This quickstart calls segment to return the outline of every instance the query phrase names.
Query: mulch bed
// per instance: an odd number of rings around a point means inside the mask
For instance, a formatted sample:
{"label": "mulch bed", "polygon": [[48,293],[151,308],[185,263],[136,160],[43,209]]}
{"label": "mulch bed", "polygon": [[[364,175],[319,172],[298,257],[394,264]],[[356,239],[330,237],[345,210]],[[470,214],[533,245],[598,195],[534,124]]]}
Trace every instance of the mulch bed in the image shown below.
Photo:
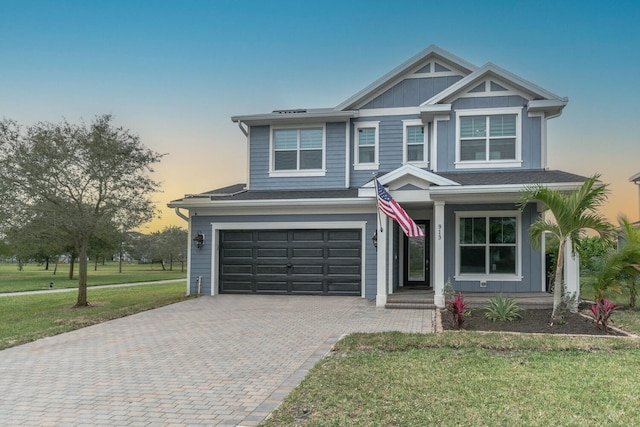
{"label": "mulch bed", "polygon": [[[524,310],[521,312],[522,318],[511,322],[506,322],[498,321],[494,322],[484,317],[485,310],[481,309],[471,309],[471,315],[466,318],[462,329],[469,331],[490,331],[536,333],[561,334],[626,336],[626,334],[618,332],[612,329],[607,332],[597,328],[592,320],[584,317],[576,313],[565,312],[563,315],[562,321],[551,324],[550,321],[552,309],[536,309]],[[446,310],[441,310],[441,317],[443,330],[456,330],[452,323],[452,314]]]}

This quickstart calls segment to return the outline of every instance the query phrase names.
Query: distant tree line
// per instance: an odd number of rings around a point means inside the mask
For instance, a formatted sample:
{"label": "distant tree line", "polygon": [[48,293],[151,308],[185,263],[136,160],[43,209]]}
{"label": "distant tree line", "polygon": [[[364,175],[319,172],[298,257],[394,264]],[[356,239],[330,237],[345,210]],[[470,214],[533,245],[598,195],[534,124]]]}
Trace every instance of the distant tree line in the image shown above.
{"label": "distant tree line", "polygon": [[[89,243],[88,259],[92,261],[94,270],[98,270],[98,265],[107,261],[115,261],[126,263],[132,262],[150,264],[157,263],[161,265],[163,270],[173,271],[174,264],[179,264],[181,271],[184,271],[187,258],[187,230],[176,226],[169,226],[160,231],[147,234],[136,232],[126,232],[122,233],[115,229],[107,230],[91,239]],[[0,241],[0,258],[16,264],[20,271],[25,263],[33,262],[43,264],[45,270],[52,270],[55,275],[59,262],[70,263],[69,278],[74,279],[74,266],[78,256],[72,245],[59,241],[37,238],[38,233],[29,223],[24,226],[11,228],[7,231],[5,240]]]}

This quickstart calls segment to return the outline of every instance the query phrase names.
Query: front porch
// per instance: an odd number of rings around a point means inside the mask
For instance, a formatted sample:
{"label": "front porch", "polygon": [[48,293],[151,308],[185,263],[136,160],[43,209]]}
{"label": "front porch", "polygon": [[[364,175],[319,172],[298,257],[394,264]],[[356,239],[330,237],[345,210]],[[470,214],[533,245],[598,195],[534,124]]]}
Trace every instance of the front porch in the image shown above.
{"label": "front porch", "polygon": [[[391,309],[432,309],[436,308],[434,301],[435,293],[433,289],[423,288],[418,287],[412,288],[404,287],[406,288],[399,288],[395,293],[387,295],[387,301],[384,308]],[[549,293],[539,292],[525,292],[523,293],[502,293],[503,296],[513,299],[516,304],[523,309],[549,309],[553,307],[553,295]],[[498,293],[478,292],[467,292],[462,294],[466,303],[471,308],[478,309],[483,307],[488,304],[489,300],[498,295]]]}

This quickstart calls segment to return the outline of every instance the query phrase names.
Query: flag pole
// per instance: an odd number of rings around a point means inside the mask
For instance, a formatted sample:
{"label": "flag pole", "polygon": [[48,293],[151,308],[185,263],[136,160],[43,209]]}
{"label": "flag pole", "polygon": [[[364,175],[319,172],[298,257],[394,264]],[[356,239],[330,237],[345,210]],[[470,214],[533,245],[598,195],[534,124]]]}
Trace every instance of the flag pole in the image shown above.
{"label": "flag pole", "polygon": [[374,180],[375,192],[377,211],[377,218],[380,228],[380,232],[384,232],[380,216],[380,211],[378,193],[378,184],[377,179],[374,174]]}

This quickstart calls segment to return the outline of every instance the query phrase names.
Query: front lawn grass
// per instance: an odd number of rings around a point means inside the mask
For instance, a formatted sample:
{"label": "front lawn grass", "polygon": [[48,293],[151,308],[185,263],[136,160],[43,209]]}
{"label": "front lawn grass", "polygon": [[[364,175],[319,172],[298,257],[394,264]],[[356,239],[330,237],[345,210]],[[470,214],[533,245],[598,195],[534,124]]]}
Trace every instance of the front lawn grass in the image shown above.
{"label": "front lawn grass", "polygon": [[489,425],[493,426],[602,425],[640,425],[640,373],[636,368],[640,363],[640,340],[621,338],[581,338],[539,335],[459,332],[427,335],[392,333],[350,335],[336,344],[334,353],[320,361],[263,426],[422,426],[426,425],[463,426]]}
{"label": "front lawn grass", "polygon": [[[44,264],[25,264],[22,271],[19,271],[16,263],[0,263],[0,293],[41,290],[49,289],[50,282],[54,282],[54,288],[78,288],[78,262],[74,267],[74,279],[68,279],[70,264],[59,264],[55,276],[54,272],[55,266],[51,263],[47,271]],[[87,281],[89,286],[165,280],[186,278],[186,271],[182,272],[179,264],[174,264],[173,271],[163,270],[161,264],[149,264],[123,263],[122,273],[119,273],[119,262],[108,262],[104,264],[98,263],[96,271],[94,263],[89,264]]]}
{"label": "front lawn grass", "polygon": [[88,289],[88,300],[93,306],[85,308],[72,308],[77,301],[76,292],[50,293],[45,292],[41,294],[0,297],[0,349],[13,346],[117,318],[181,301],[185,299],[185,286],[183,282],[104,289]]}

